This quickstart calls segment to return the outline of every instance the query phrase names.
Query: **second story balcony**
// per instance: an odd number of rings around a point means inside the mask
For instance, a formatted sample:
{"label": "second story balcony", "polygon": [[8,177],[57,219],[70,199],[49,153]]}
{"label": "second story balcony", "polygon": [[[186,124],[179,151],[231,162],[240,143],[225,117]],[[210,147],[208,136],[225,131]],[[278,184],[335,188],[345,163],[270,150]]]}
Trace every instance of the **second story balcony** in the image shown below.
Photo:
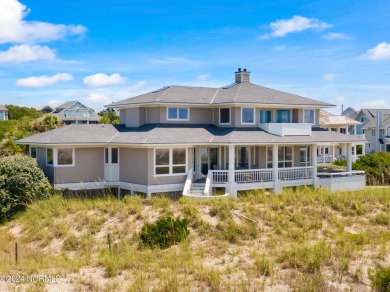
{"label": "second story balcony", "polygon": [[271,134],[273,134],[279,136],[311,136],[312,127],[312,123],[259,123],[258,126],[261,129]]}

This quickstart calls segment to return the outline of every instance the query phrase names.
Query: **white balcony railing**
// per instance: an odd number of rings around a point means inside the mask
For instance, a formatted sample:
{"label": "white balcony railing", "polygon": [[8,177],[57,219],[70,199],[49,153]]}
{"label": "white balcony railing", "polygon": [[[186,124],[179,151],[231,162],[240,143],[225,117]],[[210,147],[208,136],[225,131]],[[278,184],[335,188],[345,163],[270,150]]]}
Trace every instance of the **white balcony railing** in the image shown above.
{"label": "white balcony railing", "polygon": [[235,182],[240,183],[264,182],[272,181],[273,179],[273,169],[252,169],[250,170],[236,170],[235,173]]}
{"label": "white balcony railing", "polygon": [[278,172],[278,176],[280,180],[289,180],[306,179],[313,178],[313,168],[314,167],[311,166],[307,167],[296,167],[279,169]]}
{"label": "white balcony railing", "polygon": [[312,128],[312,124],[310,123],[259,123],[258,126],[261,129],[269,133],[280,136],[310,136],[311,134]]}
{"label": "white balcony railing", "polygon": [[320,163],[332,163],[335,159],[336,161],[336,157],[332,156],[334,155],[328,154],[324,154],[326,155],[321,155],[317,156],[317,162]]}

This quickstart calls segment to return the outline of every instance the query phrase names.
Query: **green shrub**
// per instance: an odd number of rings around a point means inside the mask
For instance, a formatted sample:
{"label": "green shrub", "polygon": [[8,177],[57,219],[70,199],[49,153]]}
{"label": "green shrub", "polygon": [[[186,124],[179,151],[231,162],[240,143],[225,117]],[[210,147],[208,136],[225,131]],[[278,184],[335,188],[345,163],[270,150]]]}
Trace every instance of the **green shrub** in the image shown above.
{"label": "green shrub", "polygon": [[141,241],[143,247],[158,248],[167,248],[184,240],[189,234],[188,225],[188,220],[179,218],[175,219],[171,217],[164,217],[159,219],[153,224],[148,224],[144,225],[141,231],[140,236]]}
{"label": "green shrub", "polygon": [[371,285],[374,290],[374,291],[381,292],[389,292],[390,290],[390,267],[385,267],[387,268],[381,268],[371,272],[369,275],[369,279],[371,280]]}
{"label": "green shrub", "polygon": [[333,164],[339,166],[347,166],[347,163],[345,159],[340,159],[342,158],[338,159],[337,159],[333,161]]}
{"label": "green shrub", "polygon": [[376,152],[372,154],[367,154],[359,157],[357,161],[353,163],[353,170],[361,170],[366,171],[367,183],[371,185],[379,185],[390,184],[390,153],[386,152]]}
{"label": "green shrub", "polygon": [[21,211],[29,204],[36,200],[44,198],[48,198],[51,187],[49,182],[42,171],[38,166],[36,160],[24,155],[14,155],[0,158],[0,222],[11,219],[15,214]]}

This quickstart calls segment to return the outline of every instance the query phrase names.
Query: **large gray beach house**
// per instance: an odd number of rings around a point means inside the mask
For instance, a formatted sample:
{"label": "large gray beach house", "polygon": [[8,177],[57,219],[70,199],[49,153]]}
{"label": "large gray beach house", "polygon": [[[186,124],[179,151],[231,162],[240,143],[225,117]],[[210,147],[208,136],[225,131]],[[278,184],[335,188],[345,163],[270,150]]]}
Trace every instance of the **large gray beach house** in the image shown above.
{"label": "large gray beach house", "polygon": [[[169,192],[181,192],[186,196],[211,196],[214,188],[223,188],[227,195],[236,196],[239,190],[270,189],[279,194],[283,187],[310,185],[316,187],[322,185],[334,190],[352,190],[364,188],[365,184],[364,173],[352,171],[352,149],[354,145],[364,143],[364,137],[336,132],[319,128],[319,113],[321,108],[334,107],[331,104],[275,90],[250,83],[250,74],[246,69],[235,71],[235,83],[219,88],[181,86],[167,86],[158,90],[113,103],[106,106],[119,109],[121,125],[91,124],[74,124],[19,140],[17,143],[29,145],[30,155],[34,156],[56,189],[78,189],[118,188],[119,193],[143,192],[149,197],[152,193]],[[329,173],[317,173],[317,149],[322,145],[343,145],[347,162],[347,172],[335,174]]]}

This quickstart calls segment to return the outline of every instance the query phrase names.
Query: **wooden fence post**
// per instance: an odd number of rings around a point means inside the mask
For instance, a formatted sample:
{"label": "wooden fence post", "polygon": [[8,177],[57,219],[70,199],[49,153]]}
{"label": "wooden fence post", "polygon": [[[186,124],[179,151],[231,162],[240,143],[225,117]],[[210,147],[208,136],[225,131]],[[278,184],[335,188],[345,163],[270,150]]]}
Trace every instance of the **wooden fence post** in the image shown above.
{"label": "wooden fence post", "polygon": [[18,244],[19,243],[15,242],[15,263],[18,264]]}
{"label": "wooden fence post", "polygon": [[108,241],[109,251],[111,254],[111,236],[109,232],[107,236]]}

